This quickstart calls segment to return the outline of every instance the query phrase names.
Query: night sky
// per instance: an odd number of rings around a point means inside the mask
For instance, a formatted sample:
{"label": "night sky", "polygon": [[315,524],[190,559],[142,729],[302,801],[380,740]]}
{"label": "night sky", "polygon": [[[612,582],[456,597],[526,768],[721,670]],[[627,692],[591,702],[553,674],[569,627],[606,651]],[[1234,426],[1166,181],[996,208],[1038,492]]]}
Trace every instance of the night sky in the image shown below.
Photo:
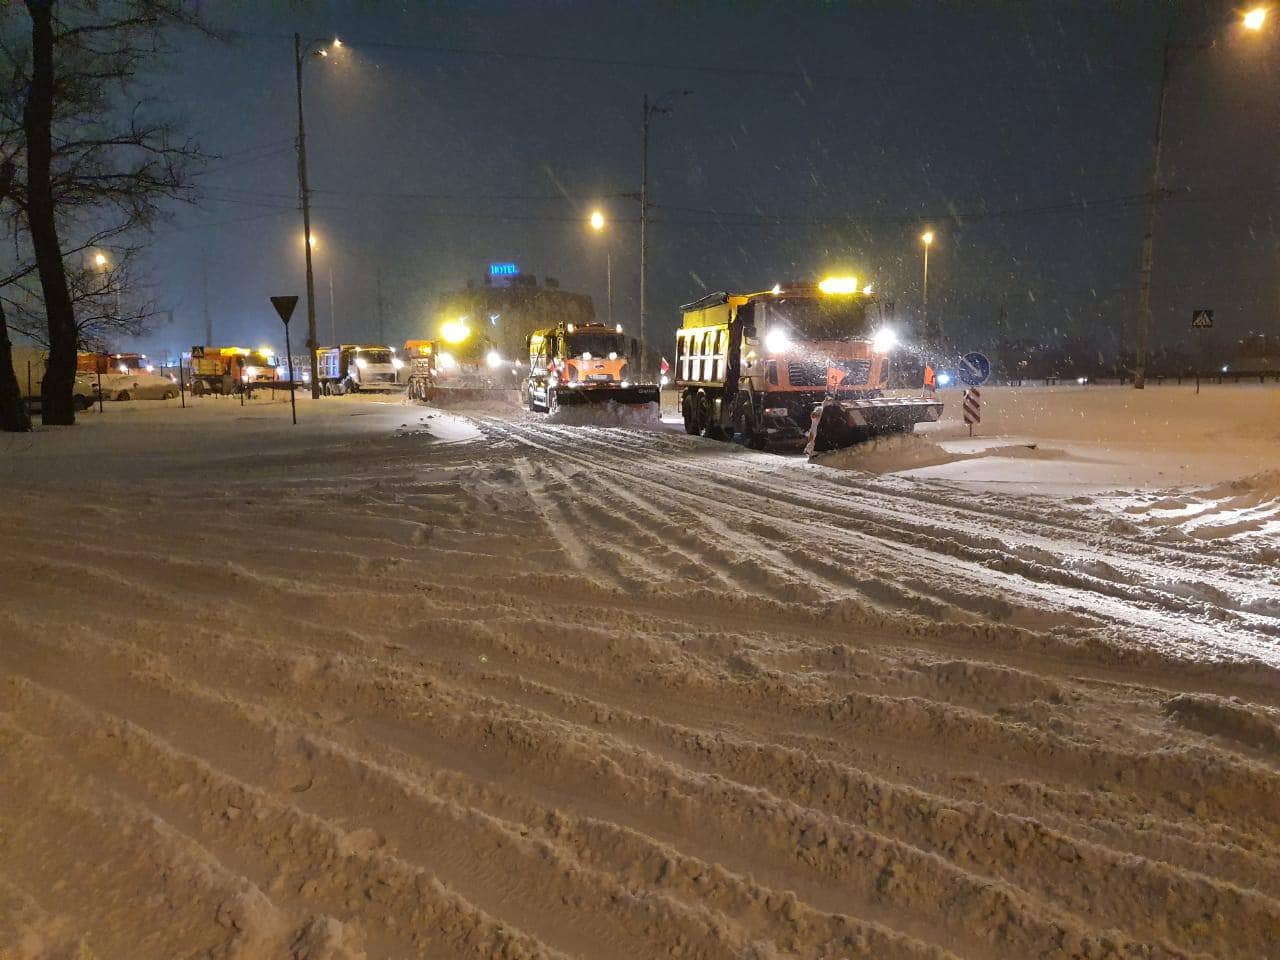
{"label": "night sky", "polygon": [[[217,342],[277,342],[280,331],[266,297],[304,291],[296,177],[292,35],[343,38],[345,55],[305,64],[320,339],[329,340],[331,269],[338,338],[368,340],[375,332],[380,277],[389,340],[428,334],[435,301],[500,259],[593,296],[604,311],[606,241],[614,251],[615,317],[633,328],[638,312],[638,203],[623,196],[639,189],[641,97],[690,89],[652,129],[651,338],[665,344],[678,321],[677,305],[713,289],[757,289],[838,270],[866,277],[908,319],[920,308],[920,231],[932,226],[939,235],[930,257],[930,305],[960,345],[987,346],[1004,301],[1013,333],[1044,341],[1083,333],[1112,350],[1133,326],[1142,214],[1132,198],[1146,190],[1163,37],[1218,39],[1213,48],[1179,54],[1170,87],[1164,181],[1176,196],[1162,205],[1156,239],[1155,342],[1185,340],[1192,307],[1216,308],[1221,341],[1258,329],[1280,334],[1275,213],[1280,119],[1277,20],[1266,35],[1243,34],[1229,5],[1051,4],[883,4],[417,4],[209,5],[216,25],[241,34],[229,44],[185,36],[158,83],[189,130],[211,154],[198,208],[178,210],[159,232],[150,259],[156,300],[175,317],[145,340],[151,350],[182,349],[202,340],[206,293]],[[598,205],[613,221],[604,238],[586,229],[586,217]]]}

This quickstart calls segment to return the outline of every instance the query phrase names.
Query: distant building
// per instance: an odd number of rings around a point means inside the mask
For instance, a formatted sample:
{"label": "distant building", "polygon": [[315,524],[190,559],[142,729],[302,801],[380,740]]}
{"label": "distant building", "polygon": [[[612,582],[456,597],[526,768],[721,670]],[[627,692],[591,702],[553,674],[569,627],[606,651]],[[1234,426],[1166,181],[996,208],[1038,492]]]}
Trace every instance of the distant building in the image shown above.
{"label": "distant building", "polygon": [[552,325],[558,321],[585,323],[595,319],[594,306],[590,296],[561,290],[555,278],[546,277],[541,287],[534,275],[519,272],[515,264],[490,264],[483,284],[471,282],[465,289],[443,296],[427,330],[420,334],[426,338],[437,337],[444,323],[462,320],[476,333],[467,346],[474,351],[494,349],[507,359],[519,359],[525,348],[527,335],[535,329]]}

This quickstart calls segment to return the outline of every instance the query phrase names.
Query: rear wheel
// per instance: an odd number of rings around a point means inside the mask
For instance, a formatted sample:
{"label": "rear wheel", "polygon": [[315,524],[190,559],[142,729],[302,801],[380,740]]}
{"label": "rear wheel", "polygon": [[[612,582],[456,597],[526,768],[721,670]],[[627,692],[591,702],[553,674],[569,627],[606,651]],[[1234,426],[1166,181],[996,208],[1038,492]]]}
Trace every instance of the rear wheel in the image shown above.
{"label": "rear wheel", "polygon": [[116,394],[114,399],[118,401],[129,401],[131,398],[129,392],[125,390]]}
{"label": "rear wheel", "polygon": [[171,390],[166,390],[162,396],[162,399],[167,400],[174,399],[177,395],[176,391]]}
{"label": "rear wheel", "polygon": [[702,431],[702,435],[709,439],[722,441],[732,439],[732,428],[723,428],[715,417],[715,410],[714,401],[704,393],[700,393],[698,401],[699,420]]}
{"label": "rear wheel", "polygon": [[202,396],[206,391],[204,382],[200,380],[195,380],[192,385],[192,392],[194,396]]}
{"label": "rear wheel", "polygon": [[694,396],[687,391],[683,398],[681,407],[684,426],[686,433],[690,435],[698,435],[700,432],[700,427],[698,422]]}

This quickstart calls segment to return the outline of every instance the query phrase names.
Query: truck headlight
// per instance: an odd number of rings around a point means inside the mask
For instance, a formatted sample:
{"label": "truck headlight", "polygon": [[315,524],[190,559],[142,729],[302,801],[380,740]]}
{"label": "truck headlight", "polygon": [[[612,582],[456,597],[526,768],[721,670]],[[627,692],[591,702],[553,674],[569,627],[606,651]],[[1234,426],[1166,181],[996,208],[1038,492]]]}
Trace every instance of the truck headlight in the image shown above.
{"label": "truck headlight", "polygon": [[873,335],[872,342],[873,351],[878,354],[884,354],[890,352],[898,343],[898,339],[894,330],[886,327],[879,330]]}
{"label": "truck headlight", "polygon": [[398,371],[403,369],[404,365],[403,361],[397,357],[393,357],[392,362],[393,369]]}
{"label": "truck headlight", "polygon": [[355,365],[360,369],[365,369],[368,365],[368,361],[362,357],[358,357],[355,361]]}
{"label": "truck headlight", "polygon": [[766,332],[764,339],[764,345],[767,351],[771,353],[779,353],[785,351],[790,348],[791,342],[785,331],[775,328]]}
{"label": "truck headlight", "polygon": [[501,366],[503,362],[501,355],[496,351],[491,350],[486,355],[486,364],[491,369],[495,369]]}

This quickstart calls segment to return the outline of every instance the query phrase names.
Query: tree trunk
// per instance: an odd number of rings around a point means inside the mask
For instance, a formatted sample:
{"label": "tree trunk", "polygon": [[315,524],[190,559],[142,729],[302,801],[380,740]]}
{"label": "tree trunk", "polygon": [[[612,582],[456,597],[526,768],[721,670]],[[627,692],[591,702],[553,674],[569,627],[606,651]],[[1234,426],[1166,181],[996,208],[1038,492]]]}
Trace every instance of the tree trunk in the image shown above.
{"label": "tree trunk", "polygon": [[[0,302],[0,432],[27,432],[31,430],[31,421],[26,411],[22,391],[13,366],[11,344],[8,333],[7,321],[2,302]],[[0,207],[9,198],[15,173],[12,162],[4,162],[0,167]]]}
{"label": "tree trunk", "polygon": [[55,206],[51,180],[54,79],[54,40],[52,11],[54,0],[27,0],[27,8],[32,24],[32,76],[23,116],[27,153],[28,188],[27,211],[30,235],[42,289],[48,328],[49,354],[42,386],[42,420],[45,425],[71,425],[76,421],[73,396],[78,337],[73,304],[64,267],[55,218]]}

